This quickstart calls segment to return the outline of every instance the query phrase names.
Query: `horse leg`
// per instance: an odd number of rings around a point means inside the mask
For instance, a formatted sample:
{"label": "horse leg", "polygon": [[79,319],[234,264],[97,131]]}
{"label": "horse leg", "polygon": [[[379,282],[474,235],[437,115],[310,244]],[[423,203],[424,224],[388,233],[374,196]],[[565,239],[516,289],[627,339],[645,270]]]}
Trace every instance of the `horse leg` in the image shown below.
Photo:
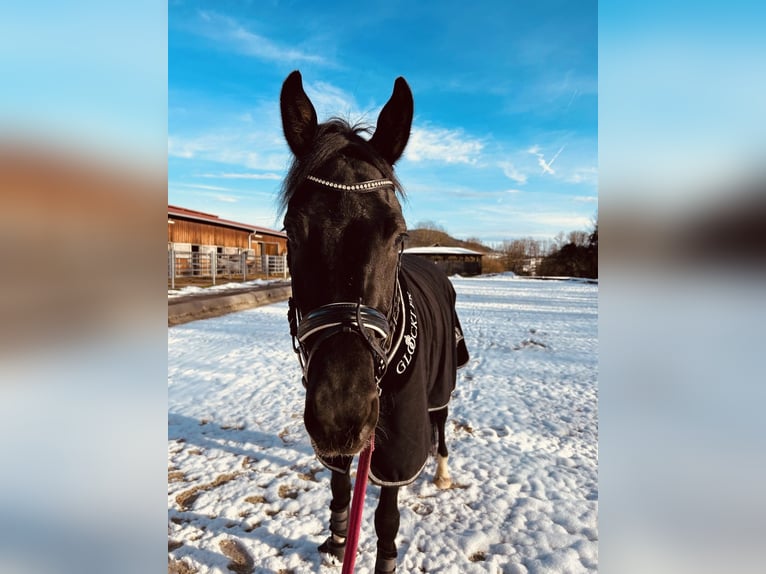
{"label": "horse leg", "polygon": [[399,529],[400,517],[398,506],[398,486],[391,487],[381,487],[381,492],[375,515],[375,526],[377,537],[377,554],[375,568],[375,574],[386,574],[395,572],[396,568],[397,549],[395,541]]}
{"label": "horse leg", "polygon": [[446,446],[445,433],[445,426],[448,414],[448,406],[443,408],[429,413],[431,422],[436,428],[438,436],[437,459],[437,467],[433,483],[440,489],[447,489],[451,487],[451,479],[448,467],[448,451]]}
{"label": "horse leg", "polygon": [[331,535],[318,548],[320,552],[331,554],[342,562],[345,550],[349,513],[349,506],[351,491],[350,474],[332,471],[331,481],[332,499],[330,506],[331,513],[330,526]]}

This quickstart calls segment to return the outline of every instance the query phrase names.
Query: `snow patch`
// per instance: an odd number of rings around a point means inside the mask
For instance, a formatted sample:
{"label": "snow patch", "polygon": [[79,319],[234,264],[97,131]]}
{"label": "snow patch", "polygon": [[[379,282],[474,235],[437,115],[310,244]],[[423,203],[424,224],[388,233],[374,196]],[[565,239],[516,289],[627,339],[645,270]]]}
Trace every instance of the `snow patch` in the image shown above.
{"label": "snow patch", "polygon": [[[459,372],[446,430],[453,487],[441,492],[431,483],[436,463],[430,460],[420,478],[400,491],[399,571],[439,573],[503,572],[516,574],[598,572],[597,285],[566,281],[539,281],[505,275],[451,279],[457,293],[457,307],[472,360]],[[330,473],[315,459],[302,422],[304,391],[287,328],[286,301],[174,327],[168,331],[168,519],[170,564],[179,571],[228,574],[232,567],[255,571],[336,574],[340,568],[315,550],[329,532]],[[371,573],[375,558],[374,512],[380,490],[370,485],[365,503],[357,566],[359,573]],[[546,345],[520,344],[532,339]]]}

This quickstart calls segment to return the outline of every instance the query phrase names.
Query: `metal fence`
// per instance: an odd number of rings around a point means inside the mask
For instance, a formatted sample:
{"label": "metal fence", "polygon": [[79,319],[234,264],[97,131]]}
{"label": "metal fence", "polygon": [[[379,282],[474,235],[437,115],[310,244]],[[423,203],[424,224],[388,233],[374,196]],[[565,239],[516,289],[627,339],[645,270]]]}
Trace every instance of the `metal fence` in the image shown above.
{"label": "metal fence", "polygon": [[287,278],[288,274],[286,256],[262,255],[256,255],[250,251],[236,254],[206,253],[168,250],[168,282],[170,288],[176,289],[176,282],[188,284],[204,284],[209,283],[213,285],[217,282],[237,280],[244,281],[260,277],[273,278],[279,277]]}

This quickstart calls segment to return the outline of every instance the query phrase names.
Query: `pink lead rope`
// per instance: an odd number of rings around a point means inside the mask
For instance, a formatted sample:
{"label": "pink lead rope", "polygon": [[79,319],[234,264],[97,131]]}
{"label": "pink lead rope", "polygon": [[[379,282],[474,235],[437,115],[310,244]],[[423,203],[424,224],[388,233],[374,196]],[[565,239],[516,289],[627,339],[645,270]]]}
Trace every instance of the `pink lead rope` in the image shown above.
{"label": "pink lead rope", "polygon": [[374,432],[371,436],[369,445],[361,452],[358,464],[357,475],[355,481],[351,510],[348,535],[345,548],[342,569],[342,574],[351,574],[354,568],[361,524],[361,520],[372,453],[374,450]]}

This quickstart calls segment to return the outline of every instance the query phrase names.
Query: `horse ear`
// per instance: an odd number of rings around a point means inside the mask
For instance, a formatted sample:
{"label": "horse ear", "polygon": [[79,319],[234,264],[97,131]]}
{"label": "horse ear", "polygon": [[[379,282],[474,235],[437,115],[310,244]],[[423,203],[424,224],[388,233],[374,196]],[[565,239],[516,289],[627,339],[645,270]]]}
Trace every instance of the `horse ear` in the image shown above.
{"label": "horse ear", "polygon": [[369,141],[376,149],[389,163],[394,164],[401,156],[409,139],[414,109],[413,96],[407,83],[402,77],[398,77],[395,82],[392,96],[383,108],[378,118],[376,129],[374,134]]}
{"label": "horse ear", "polygon": [[301,73],[296,70],[287,77],[283,84],[280,97],[281,112],[284,135],[291,150],[297,156],[303,155],[308,149],[314,137],[317,127],[317,116],[314,107],[303,89]]}

